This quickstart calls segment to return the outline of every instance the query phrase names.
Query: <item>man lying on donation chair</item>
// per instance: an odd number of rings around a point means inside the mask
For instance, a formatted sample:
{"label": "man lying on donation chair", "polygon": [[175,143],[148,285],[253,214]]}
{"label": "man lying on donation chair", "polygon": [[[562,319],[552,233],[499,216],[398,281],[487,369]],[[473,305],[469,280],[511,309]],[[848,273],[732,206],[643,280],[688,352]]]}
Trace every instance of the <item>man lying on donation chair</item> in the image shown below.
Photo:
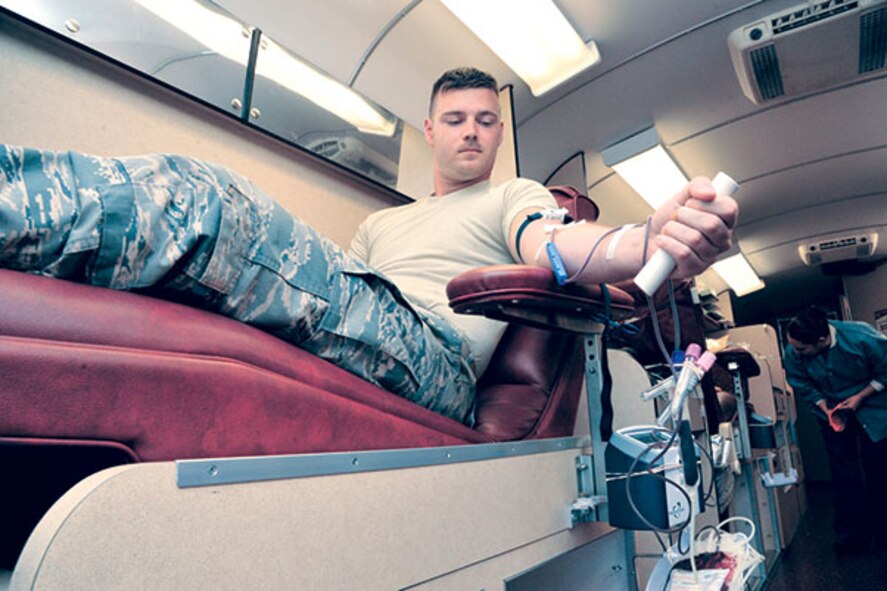
{"label": "man lying on donation chair", "polygon": [[447,305],[446,285],[453,277],[477,267],[518,262],[551,268],[548,243],[552,241],[571,281],[588,285],[628,279],[640,269],[644,256],[662,247],[677,261],[676,276],[687,277],[701,272],[729,247],[738,209],[732,198],[716,195],[708,179],[698,178],[655,211],[647,223],[615,232],[597,223],[574,224],[549,235],[545,228],[554,222],[546,212],[558,208],[550,192],[537,182],[518,178],[493,188],[489,180],[503,132],[496,80],[472,67],[447,71],[435,84],[423,132],[434,153],[434,194],[414,203],[377,212],[362,223],[347,254],[286,211],[246,179],[223,167],[186,157],[165,155],[110,158],[0,146],[0,266],[122,290],[145,290],[214,311],[262,329],[406,399],[470,426],[477,378],[482,374],[503,331],[503,324],[480,317],[455,315]]}

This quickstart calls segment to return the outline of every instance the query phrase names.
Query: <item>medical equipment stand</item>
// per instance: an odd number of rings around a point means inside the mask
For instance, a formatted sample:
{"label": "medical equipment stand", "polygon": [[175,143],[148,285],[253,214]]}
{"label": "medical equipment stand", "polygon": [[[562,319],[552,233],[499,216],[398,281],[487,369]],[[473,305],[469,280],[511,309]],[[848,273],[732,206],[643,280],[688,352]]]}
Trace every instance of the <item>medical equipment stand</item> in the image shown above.
{"label": "medical equipment stand", "polygon": [[[738,442],[737,449],[742,467],[742,475],[735,480],[737,488],[731,505],[732,513],[747,517],[753,521],[758,532],[751,544],[765,557],[765,561],[756,567],[757,574],[748,582],[753,590],[763,588],[770,568],[774,566],[780,552],[778,530],[779,524],[775,508],[775,501],[772,489],[763,487],[757,473],[759,466],[753,455],[749,430],[749,418],[746,406],[747,399],[739,364],[731,360],[726,366],[733,379],[733,388],[737,401],[737,410],[739,427],[738,432],[734,437],[734,441]],[[771,539],[775,547],[770,549],[764,541],[765,538]],[[763,508],[766,512],[762,515]],[[765,498],[761,498],[762,492]]]}

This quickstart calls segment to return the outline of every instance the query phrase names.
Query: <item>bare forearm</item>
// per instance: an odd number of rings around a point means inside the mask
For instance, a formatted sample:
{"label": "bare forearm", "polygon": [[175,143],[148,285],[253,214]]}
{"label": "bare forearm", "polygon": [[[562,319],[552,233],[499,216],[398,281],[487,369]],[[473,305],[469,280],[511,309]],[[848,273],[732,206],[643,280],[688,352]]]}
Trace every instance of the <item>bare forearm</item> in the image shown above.
{"label": "bare forearm", "polygon": [[864,400],[875,393],[877,391],[875,387],[870,383],[857,394],[861,400]]}
{"label": "bare forearm", "polygon": [[877,392],[876,388],[870,383],[861,390],[851,397],[855,399],[855,406],[857,407],[865,401],[870,396]]}
{"label": "bare forearm", "polygon": [[[565,265],[568,274],[575,282],[588,283],[615,282],[632,277],[640,269],[643,258],[645,227],[630,228],[620,234],[620,228],[611,228],[599,224],[587,223],[566,227],[548,235],[544,231],[545,224],[540,223],[526,232],[525,244],[528,248],[523,256],[524,261],[529,264],[552,267],[546,248],[547,242],[552,241]],[[651,244],[649,248],[650,254],[656,247]]]}
{"label": "bare forearm", "polygon": [[[551,267],[546,251],[546,244],[550,239],[555,245],[569,276],[582,283],[614,282],[632,277],[641,269],[646,248],[648,259],[658,247],[664,250],[675,260],[677,277],[690,277],[703,271],[731,246],[731,229],[735,225],[737,210],[736,203],[729,197],[716,195],[709,181],[697,178],[652,214],[649,225],[649,236],[643,223],[621,234],[610,228],[594,223],[571,226],[546,234],[544,221],[539,219],[524,226],[524,216],[532,210],[523,211],[512,223],[510,243],[523,262]],[[519,233],[521,244],[514,248]]]}
{"label": "bare forearm", "polygon": [[[554,242],[571,276],[578,274],[575,278],[576,282],[589,284],[596,283],[611,283],[631,278],[641,269],[644,259],[644,242],[645,230],[644,226],[629,228],[620,234],[620,228],[609,228],[595,224],[585,224],[555,235]],[[657,248],[651,241],[647,247],[647,259]]]}

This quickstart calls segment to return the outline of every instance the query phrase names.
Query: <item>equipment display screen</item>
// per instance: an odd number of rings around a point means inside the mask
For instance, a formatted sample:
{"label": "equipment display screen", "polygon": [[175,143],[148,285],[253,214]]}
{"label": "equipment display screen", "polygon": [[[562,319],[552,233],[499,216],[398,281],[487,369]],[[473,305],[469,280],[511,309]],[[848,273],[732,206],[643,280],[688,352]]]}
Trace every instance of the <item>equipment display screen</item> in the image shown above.
{"label": "equipment display screen", "polygon": [[632,438],[644,444],[648,444],[655,443],[661,441],[661,440],[657,433],[651,431],[647,431],[629,435]]}

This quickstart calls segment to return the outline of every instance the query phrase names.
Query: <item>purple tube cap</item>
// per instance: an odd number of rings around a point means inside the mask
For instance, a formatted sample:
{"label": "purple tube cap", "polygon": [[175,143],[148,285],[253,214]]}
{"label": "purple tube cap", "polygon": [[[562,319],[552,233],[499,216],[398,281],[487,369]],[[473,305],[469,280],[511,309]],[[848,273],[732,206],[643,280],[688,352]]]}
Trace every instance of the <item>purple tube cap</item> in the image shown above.
{"label": "purple tube cap", "polygon": [[717,359],[715,354],[708,351],[705,351],[700,357],[696,364],[703,372],[709,371],[713,366]]}

